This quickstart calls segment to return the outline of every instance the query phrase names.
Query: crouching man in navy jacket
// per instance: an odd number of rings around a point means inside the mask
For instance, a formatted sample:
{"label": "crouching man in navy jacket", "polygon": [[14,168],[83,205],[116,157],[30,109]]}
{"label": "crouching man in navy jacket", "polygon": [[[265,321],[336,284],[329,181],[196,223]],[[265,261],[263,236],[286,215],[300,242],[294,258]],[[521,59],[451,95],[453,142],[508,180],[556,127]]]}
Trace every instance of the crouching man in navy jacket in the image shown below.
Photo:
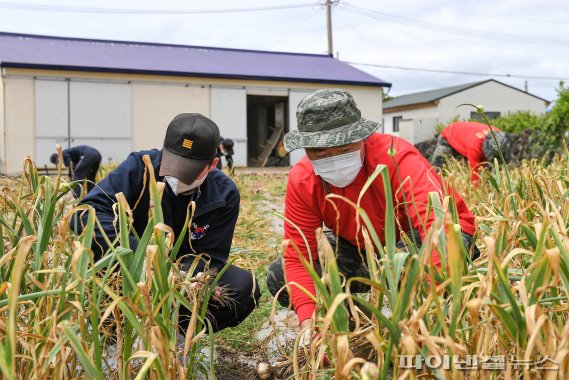
{"label": "crouching man in navy jacket", "polygon": [[[239,210],[240,194],[234,182],[216,167],[218,159],[216,155],[220,137],[219,130],[214,122],[200,114],[178,114],[169,125],[165,137],[163,150],[151,150],[131,153],[126,160],[103,180],[80,203],[93,206],[106,235],[112,240],[116,237],[113,206],[116,201],[115,194],[120,192],[124,194],[133,212],[134,228],[140,237],[147,225],[150,206],[149,190],[144,181],[144,164],[141,157],[148,155],[151,159],[157,181],[163,180],[166,184],[161,202],[165,224],[173,229],[176,239],[183,229],[189,203],[195,200],[196,208],[191,225],[179,253],[184,256],[181,270],[186,268],[194,261],[196,254],[201,254],[209,260],[209,269],[215,268],[219,271],[224,267],[228,258]],[[250,273],[231,264],[221,278],[219,284],[227,289],[232,301],[220,303],[210,299],[208,313],[214,332],[238,325],[254,310],[260,297],[260,290]],[[97,259],[107,248],[100,231],[96,230],[95,243],[93,247]],[[180,327],[185,330],[189,311],[181,307]],[[136,250],[137,240],[131,235],[131,248]],[[200,271],[204,265],[198,265]]]}
{"label": "crouching man in navy jacket", "polygon": [[[73,181],[82,181],[87,180],[87,191],[83,193],[85,194],[92,190],[95,186],[96,177],[102,158],[101,153],[96,149],[90,146],[84,145],[80,145],[78,146],[69,148],[62,150],[62,157],[64,166],[69,168],[69,175]],[[82,191],[82,186],[74,186],[73,191],[75,198],[80,198]],[[58,160],[58,153],[51,154],[50,161],[57,166]]]}

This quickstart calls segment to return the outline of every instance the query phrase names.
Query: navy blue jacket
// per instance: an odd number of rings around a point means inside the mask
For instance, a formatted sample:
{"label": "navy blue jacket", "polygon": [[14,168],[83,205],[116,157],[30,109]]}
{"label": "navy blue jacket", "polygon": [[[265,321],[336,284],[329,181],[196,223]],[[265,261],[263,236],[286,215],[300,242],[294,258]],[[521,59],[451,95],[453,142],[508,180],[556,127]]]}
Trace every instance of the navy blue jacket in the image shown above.
{"label": "navy blue jacket", "polygon": [[[161,201],[164,218],[164,223],[172,228],[177,239],[184,225],[188,206],[193,199],[197,204],[191,228],[188,229],[191,240],[192,251],[186,235],[178,255],[199,254],[206,253],[211,259],[211,265],[219,270],[224,266],[228,257],[239,212],[240,194],[234,182],[221,171],[214,169],[199,188],[190,195],[175,196],[167,183]],[[148,184],[143,190],[144,163],[141,158],[146,154],[151,158],[157,182],[164,180],[159,175],[162,152],[155,149],[131,153],[124,162],[99,183],[80,203],[94,206],[97,217],[111,242],[116,238],[113,205],[116,201],[115,193],[123,192],[133,212],[133,227],[141,237],[148,223],[149,213],[149,193]],[[98,229],[93,247],[97,259],[108,249]],[[135,251],[137,243],[135,237],[131,235],[131,248]],[[138,204],[134,207],[142,191],[144,192]],[[79,233],[83,230],[78,226]],[[82,221],[86,221],[86,214]]]}
{"label": "navy blue jacket", "polygon": [[76,167],[81,160],[83,156],[94,156],[99,158],[99,162],[101,161],[100,156],[101,158],[99,151],[92,147],[85,145],[81,145],[73,147],[62,150],[62,154],[63,162],[66,167],[70,167],[70,163],[72,163],[74,168]]}

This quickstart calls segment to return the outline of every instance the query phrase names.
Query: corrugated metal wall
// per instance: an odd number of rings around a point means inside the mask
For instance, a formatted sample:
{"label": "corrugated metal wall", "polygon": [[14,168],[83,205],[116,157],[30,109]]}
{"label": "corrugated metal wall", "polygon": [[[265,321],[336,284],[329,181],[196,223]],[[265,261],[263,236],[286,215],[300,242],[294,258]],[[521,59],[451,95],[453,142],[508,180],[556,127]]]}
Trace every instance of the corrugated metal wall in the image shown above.
{"label": "corrugated metal wall", "polygon": [[[258,82],[204,78],[174,78],[133,75],[48,71],[14,69],[4,75],[4,157],[0,170],[7,174],[21,174],[23,158],[30,154],[40,167],[47,163],[57,144],[64,147],[81,144],[93,145],[102,152],[104,162],[110,160],[120,162],[133,150],[161,148],[168,124],[175,115],[182,112],[199,112],[209,117],[217,123],[223,136],[234,140],[235,162],[236,166],[246,166],[248,158],[247,143],[247,96],[268,96],[288,98],[287,124],[289,130],[296,129],[296,109],[299,102],[307,95],[317,89],[336,86],[312,83]],[[376,121],[381,121],[381,90],[377,88],[352,86],[346,88],[356,98],[364,116]],[[296,150],[290,156],[290,165],[296,163],[304,154],[304,150]]]}
{"label": "corrugated metal wall", "polygon": [[35,79],[35,156],[36,164],[40,166],[48,164],[50,155],[55,152],[55,145],[59,144],[64,148],[80,145],[89,145],[99,150],[102,154],[103,162],[121,162],[132,150],[132,125],[131,92],[130,84],[122,83]]}
{"label": "corrugated metal wall", "polygon": [[247,166],[247,96],[245,88],[212,87],[210,93],[211,119],[217,124],[220,129],[221,136],[232,139],[235,143],[234,150],[234,164],[237,166]]}

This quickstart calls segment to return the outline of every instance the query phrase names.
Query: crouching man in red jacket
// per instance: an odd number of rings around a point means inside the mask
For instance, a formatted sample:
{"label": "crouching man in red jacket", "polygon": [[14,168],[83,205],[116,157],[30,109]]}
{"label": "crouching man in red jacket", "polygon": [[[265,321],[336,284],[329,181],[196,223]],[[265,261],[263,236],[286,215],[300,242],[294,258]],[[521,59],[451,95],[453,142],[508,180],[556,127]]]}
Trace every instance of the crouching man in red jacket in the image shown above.
{"label": "crouching man in red jacket", "polygon": [[[316,272],[322,273],[318,261],[315,231],[323,225],[332,231],[326,234],[334,248],[337,242],[339,249],[337,258],[339,269],[346,277],[370,277],[358,251],[358,246],[364,246],[361,224],[356,223],[356,210],[346,202],[336,199],[325,200],[328,194],[337,194],[356,202],[365,183],[379,164],[386,165],[391,181],[397,224],[408,235],[419,246],[434,219],[433,213],[427,214],[428,193],[435,192],[444,195],[441,179],[426,159],[408,141],[389,135],[374,133],[380,124],[363,118],[351,94],[340,89],[324,89],[309,95],[300,102],[297,109],[298,131],[292,131],[285,136],[285,146],[288,151],[304,148],[306,155],[291,169],[285,197],[285,217],[292,222],[284,225],[284,238],[291,241],[285,252],[269,266],[267,281],[268,290],[274,295],[285,285],[285,273],[287,282],[296,282],[314,295],[316,290],[313,281],[303,266],[292,245],[296,245],[307,260],[309,247]],[[382,178],[378,177],[362,198],[360,203],[372,222],[375,230],[380,238],[384,237],[386,205]],[[278,301],[282,306],[288,307],[290,297],[298,318],[301,328],[309,327],[316,304],[296,286],[290,286],[291,294],[281,291]],[[477,250],[472,246],[472,236],[475,232],[474,217],[458,194],[454,194],[464,241],[476,256]],[[369,291],[367,287],[354,282],[351,292]],[[434,251],[431,260],[432,265],[440,266],[441,260]],[[293,224],[299,227],[306,237],[307,245]],[[404,200],[414,200],[415,204],[405,208]],[[388,154],[392,144],[395,152],[394,158]],[[403,249],[401,242],[397,245]]]}

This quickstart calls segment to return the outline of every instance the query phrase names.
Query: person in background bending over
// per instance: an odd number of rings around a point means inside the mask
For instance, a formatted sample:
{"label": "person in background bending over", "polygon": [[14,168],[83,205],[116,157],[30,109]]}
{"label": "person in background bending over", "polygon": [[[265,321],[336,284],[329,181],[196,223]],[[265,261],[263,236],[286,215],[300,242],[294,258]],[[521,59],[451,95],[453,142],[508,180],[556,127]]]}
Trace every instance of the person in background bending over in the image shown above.
{"label": "person in background bending over", "polygon": [[[87,185],[87,191],[83,194],[86,194],[94,188],[96,177],[102,158],[100,152],[96,149],[90,146],[84,145],[80,145],[66,149],[65,148],[62,152],[63,165],[69,169],[69,175],[72,179],[72,181],[79,181],[82,185],[86,179]],[[73,190],[75,197],[80,198],[83,186],[75,186]],[[53,153],[50,158],[50,163],[57,165],[58,161],[58,153]]]}
{"label": "person in background bending over", "polygon": [[[510,134],[500,131],[497,127],[475,122],[454,122],[443,129],[437,140],[437,145],[430,161],[434,167],[440,168],[444,165],[444,155],[450,155],[456,158],[462,156],[467,159],[470,167],[471,175],[471,183],[476,183],[479,179],[480,170],[485,166],[491,166],[495,158],[500,159],[499,152],[500,149],[504,157],[507,157],[510,149]],[[494,132],[494,134],[490,133],[490,127]]]}
{"label": "person in background bending over", "polygon": [[216,167],[221,170],[222,166],[221,157],[225,155],[226,164],[230,172],[233,170],[233,160],[234,150],[233,152],[234,143],[232,139],[220,137],[220,143],[218,148],[217,155],[220,159]]}

